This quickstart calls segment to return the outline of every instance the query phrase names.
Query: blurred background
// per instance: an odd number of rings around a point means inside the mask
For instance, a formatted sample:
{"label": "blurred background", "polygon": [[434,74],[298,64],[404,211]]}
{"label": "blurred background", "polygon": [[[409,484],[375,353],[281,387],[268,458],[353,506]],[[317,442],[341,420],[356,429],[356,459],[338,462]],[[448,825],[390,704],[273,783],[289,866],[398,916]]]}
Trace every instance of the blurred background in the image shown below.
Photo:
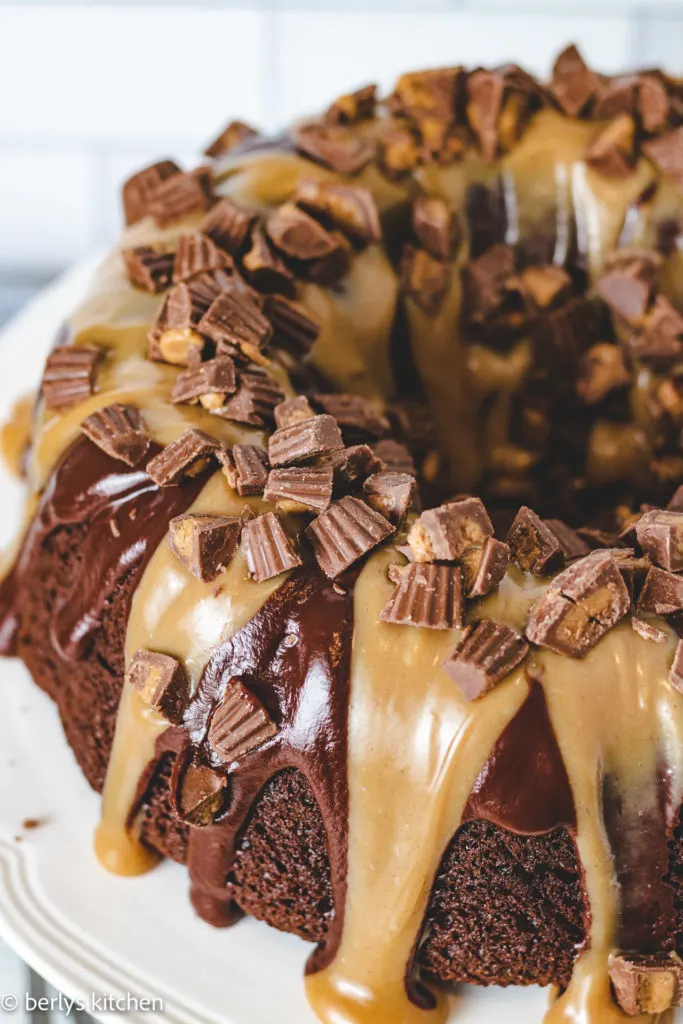
{"label": "blurred background", "polygon": [[478,0],[311,0],[307,3],[158,0],[0,2],[0,321],[59,270],[116,237],[119,226],[119,181],[153,157],[172,155],[188,161],[224,122],[236,115],[267,131],[357,85],[376,80],[387,89],[400,71],[447,63],[493,64],[512,59],[536,72],[547,73],[557,52],[568,40],[579,43],[590,63],[610,73],[632,65],[661,65],[674,74],[683,73],[683,0]]}

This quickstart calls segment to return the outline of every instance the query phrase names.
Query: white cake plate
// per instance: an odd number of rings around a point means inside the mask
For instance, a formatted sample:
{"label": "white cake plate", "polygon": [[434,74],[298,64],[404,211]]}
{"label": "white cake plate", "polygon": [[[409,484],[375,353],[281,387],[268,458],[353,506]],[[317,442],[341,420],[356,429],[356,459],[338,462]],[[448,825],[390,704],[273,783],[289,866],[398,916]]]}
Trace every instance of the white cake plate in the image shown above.
{"label": "white cake plate", "polygon": [[[187,871],[167,862],[148,875],[134,879],[115,878],[100,867],[92,850],[92,837],[98,817],[99,798],[89,789],[64,739],[55,706],[33,683],[20,662],[0,659],[0,936],[49,982],[101,1020],[177,1024],[317,1024],[304,996],[303,969],[310,946],[249,919],[230,930],[214,930],[195,916],[189,903]],[[36,385],[45,353],[61,321],[80,300],[94,265],[92,260],[79,266],[38,297],[0,335],[0,419],[6,419],[12,400]],[[540,1024],[548,997],[541,989],[477,989],[464,986],[453,1000],[453,1019],[468,1024]],[[10,542],[19,522],[23,489],[0,468],[0,548]],[[157,1000],[156,1009],[145,1012],[143,1000]],[[40,826],[28,830],[22,823],[35,818]]]}

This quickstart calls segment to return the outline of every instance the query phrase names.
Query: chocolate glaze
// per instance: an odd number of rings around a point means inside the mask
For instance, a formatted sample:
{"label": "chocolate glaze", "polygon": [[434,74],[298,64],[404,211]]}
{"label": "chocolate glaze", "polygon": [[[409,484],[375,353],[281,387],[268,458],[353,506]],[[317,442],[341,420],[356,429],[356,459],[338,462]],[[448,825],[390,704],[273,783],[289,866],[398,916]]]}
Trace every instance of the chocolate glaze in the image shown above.
{"label": "chocolate glaze", "polygon": [[[159,488],[142,468],[132,469],[107,455],[85,438],[77,441],[62,458],[48,481],[36,514],[27,532],[12,571],[0,584],[0,654],[15,653],[17,632],[20,625],[22,587],[31,585],[30,572],[34,555],[56,529],[77,525],[86,527],[80,561],[73,566],[73,584],[68,597],[53,608],[49,627],[52,644],[63,659],[71,661],[86,659],[93,636],[101,624],[102,612],[123,579],[132,572],[141,572],[157,546],[166,534],[170,518],[183,513],[195,499],[208,477],[204,474],[174,487]],[[152,445],[149,459],[160,447]]]}

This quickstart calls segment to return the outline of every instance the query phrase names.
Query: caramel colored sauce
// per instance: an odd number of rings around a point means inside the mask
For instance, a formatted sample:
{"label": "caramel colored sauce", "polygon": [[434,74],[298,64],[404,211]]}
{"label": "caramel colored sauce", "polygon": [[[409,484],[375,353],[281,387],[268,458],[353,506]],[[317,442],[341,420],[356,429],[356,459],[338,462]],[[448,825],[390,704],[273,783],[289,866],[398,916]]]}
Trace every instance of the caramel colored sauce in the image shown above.
{"label": "caramel colored sauce", "polygon": [[0,453],[6,466],[15,477],[21,479],[24,474],[24,462],[30,444],[35,398],[32,393],[19,398],[13,405],[9,417],[0,429]]}

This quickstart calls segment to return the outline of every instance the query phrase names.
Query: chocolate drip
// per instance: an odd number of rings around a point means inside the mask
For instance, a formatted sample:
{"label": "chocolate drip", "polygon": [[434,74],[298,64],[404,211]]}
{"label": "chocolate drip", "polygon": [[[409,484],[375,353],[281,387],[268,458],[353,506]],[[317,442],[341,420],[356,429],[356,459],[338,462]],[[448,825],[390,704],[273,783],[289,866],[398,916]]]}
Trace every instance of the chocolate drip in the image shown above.
{"label": "chocolate drip", "polygon": [[[52,533],[62,527],[85,526],[86,530],[70,593],[53,608],[49,628],[52,644],[64,660],[75,661],[86,657],[93,637],[100,625],[103,611],[119,585],[132,572],[140,572],[166,533],[170,519],[184,512],[194,500],[206,481],[206,473],[185,482],[180,486],[159,488],[142,469],[132,469],[107,455],[85,438],[71,447],[50,477],[35,517],[25,537],[12,571],[0,585],[0,654],[14,654],[21,616],[21,591],[29,582],[34,556]],[[151,446],[150,457],[160,450],[157,446]]]}

